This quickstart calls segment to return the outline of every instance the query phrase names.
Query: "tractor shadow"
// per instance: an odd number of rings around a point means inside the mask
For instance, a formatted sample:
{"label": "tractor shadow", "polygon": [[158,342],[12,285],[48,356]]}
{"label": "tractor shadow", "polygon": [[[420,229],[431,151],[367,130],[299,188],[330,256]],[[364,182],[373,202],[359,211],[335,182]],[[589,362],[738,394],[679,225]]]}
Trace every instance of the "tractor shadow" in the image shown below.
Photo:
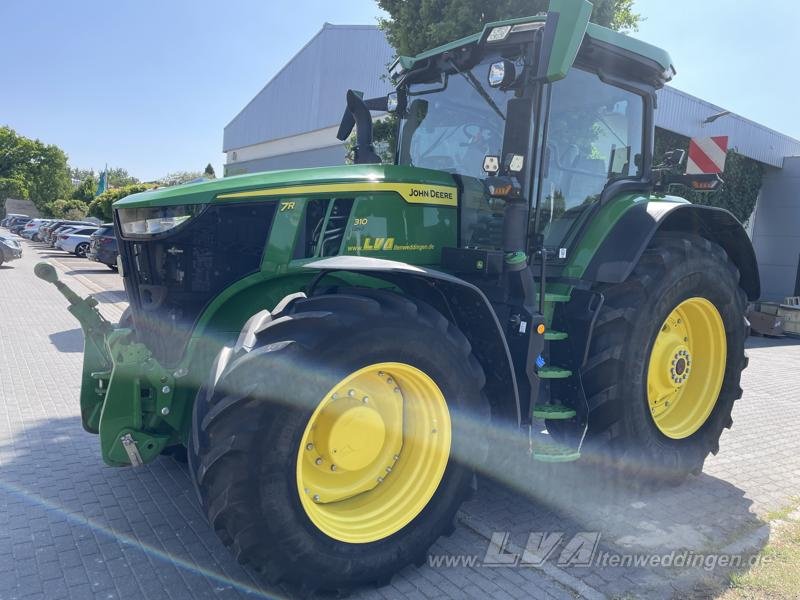
{"label": "tractor shadow", "polygon": [[787,334],[783,337],[772,337],[751,335],[747,341],[747,348],[769,348],[781,346],[794,346],[800,344],[800,337],[796,337]]}
{"label": "tractor shadow", "polygon": [[84,339],[82,330],[79,328],[50,334],[49,337],[51,342],[60,353],[82,353],[84,349]]}
{"label": "tractor shadow", "polygon": [[[702,473],[677,486],[656,480],[646,486],[626,481],[608,467],[603,459],[584,450],[582,461],[574,463],[534,463],[527,455],[527,439],[504,438],[504,444],[494,444],[486,470],[480,478],[477,494],[462,508],[461,519],[465,524],[480,523],[485,536],[492,532],[508,532],[510,542],[524,550],[530,534],[564,534],[547,561],[610,597],[714,597],[727,587],[734,562],[719,566],[718,554],[732,554],[740,572],[747,571],[750,558],[758,553],[766,542],[764,523],[754,512],[745,491],[727,481]],[[567,554],[569,541],[597,539],[590,564],[581,564]],[[508,451],[519,459],[508,460]],[[500,446],[505,456],[497,457]]]}

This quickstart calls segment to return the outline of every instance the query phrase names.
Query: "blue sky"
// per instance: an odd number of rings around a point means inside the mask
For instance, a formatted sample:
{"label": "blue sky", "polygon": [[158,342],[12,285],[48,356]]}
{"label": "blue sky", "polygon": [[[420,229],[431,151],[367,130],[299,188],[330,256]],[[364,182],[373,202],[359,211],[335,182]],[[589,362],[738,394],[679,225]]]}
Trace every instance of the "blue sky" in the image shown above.
{"label": "blue sky", "polygon": [[[3,0],[0,4],[0,53],[4,58],[0,74],[0,124],[8,124],[22,134],[60,145],[69,154],[71,165],[99,169],[106,163],[123,167],[146,181],[176,170],[201,170],[210,161],[221,174],[223,127],[326,22],[341,24],[374,23],[379,12],[373,0],[231,0],[223,3],[206,0],[121,0],[117,1]],[[636,36],[670,50],[678,71],[674,86],[800,139],[800,112],[794,107],[800,92],[800,80],[792,71],[796,49],[800,6],[793,0],[672,0],[636,0],[636,10],[647,17]]]}

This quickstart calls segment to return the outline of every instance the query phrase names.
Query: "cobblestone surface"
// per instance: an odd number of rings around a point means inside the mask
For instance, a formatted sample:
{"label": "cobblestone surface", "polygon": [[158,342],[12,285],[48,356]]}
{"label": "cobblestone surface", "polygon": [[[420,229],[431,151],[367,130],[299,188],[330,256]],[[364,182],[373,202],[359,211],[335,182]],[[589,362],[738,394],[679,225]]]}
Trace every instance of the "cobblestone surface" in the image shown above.
{"label": "cobblestone surface", "polygon": [[[198,507],[185,468],[165,457],[139,470],[108,468],[101,463],[95,437],[81,430],[78,403],[82,334],[55,288],[33,277],[32,267],[40,253],[54,258],[66,281],[82,294],[96,293],[105,316],[117,321],[125,305],[119,278],[96,265],[26,245],[24,258],[0,269],[0,596],[0,600],[19,598],[228,598],[287,595],[287,590],[266,590],[251,572],[237,564],[210,531]],[[745,397],[736,404],[734,429],[724,434],[719,455],[708,460],[704,473],[681,486],[656,493],[608,493],[587,484],[578,466],[534,471],[520,465],[512,481],[480,479],[479,491],[461,512],[461,524],[451,537],[442,539],[431,549],[431,558],[459,559],[452,566],[406,568],[384,588],[357,590],[355,598],[474,598],[673,597],[698,594],[725,573],[721,570],[593,566],[555,566],[569,540],[578,532],[599,532],[598,553],[716,552],[757,528],[770,511],[781,509],[800,493],[800,439],[795,430],[800,410],[795,400],[800,377],[800,346],[795,340],[752,340],[750,367],[744,378]],[[506,556],[522,549],[531,531],[564,534],[545,568],[481,566],[493,532],[509,532]]]}

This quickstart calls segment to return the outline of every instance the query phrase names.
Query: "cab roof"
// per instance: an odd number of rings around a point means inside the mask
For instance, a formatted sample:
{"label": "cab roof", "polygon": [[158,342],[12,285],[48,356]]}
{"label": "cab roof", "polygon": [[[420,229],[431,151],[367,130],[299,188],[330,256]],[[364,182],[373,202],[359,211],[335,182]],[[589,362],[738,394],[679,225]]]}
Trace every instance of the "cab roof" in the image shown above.
{"label": "cab roof", "polygon": [[[652,70],[657,71],[656,83],[659,88],[672,79],[676,72],[671,58],[668,52],[658,47],[594,23],[589,23],[581,47],[579,58],[589,52],[591,47],[601,46],[608,50],[635,56],[652,65]],[[485,44],[488,36],[493,29],[506,26],[512,26],[527,23],[547,22],[546,13],[533,16],[497,21],[486,24],[481,31],[424,52],[412,57],[400,55],[390,69],[394,69],[397,64],[405,71],[410,71],[430,58],[468,46]]]}

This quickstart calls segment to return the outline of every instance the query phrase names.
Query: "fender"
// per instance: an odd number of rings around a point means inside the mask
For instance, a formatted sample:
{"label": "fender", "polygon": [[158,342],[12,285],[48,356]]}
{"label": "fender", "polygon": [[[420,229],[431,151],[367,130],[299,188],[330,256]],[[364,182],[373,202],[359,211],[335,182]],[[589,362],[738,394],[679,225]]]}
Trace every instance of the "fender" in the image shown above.
{"label": "fender", "polygon": [[635,204],[620,218],[608,233],[588,265],[581,279],[605,283],[621,283],[627,279],[657,231],[678,231],[696,234],[720,245],[727,253],[740,272],[740,284],[750,300],[757,300],[760,295],[760,281],[756,257],[750,240],[741,224],[729,211],[719,208],[680,202],[665,202],[656,200]]}
{"label": "fender", "polygon": [[386,281],[394,285],[411,297],[420,299],[432,305],[463,332],[471,344],[473,353],[484,368],[487,380],[486,391],[492,404],[492,415],[508,422],[521,423],[521,409],[518,387],[510,351],[503,330],[489,301],[479,288],[453,275],[396,261],[356,256],[338,256],[308,263],[303,267],[320,271],[319,278],[331,272],[345,272],[358,273]]}

